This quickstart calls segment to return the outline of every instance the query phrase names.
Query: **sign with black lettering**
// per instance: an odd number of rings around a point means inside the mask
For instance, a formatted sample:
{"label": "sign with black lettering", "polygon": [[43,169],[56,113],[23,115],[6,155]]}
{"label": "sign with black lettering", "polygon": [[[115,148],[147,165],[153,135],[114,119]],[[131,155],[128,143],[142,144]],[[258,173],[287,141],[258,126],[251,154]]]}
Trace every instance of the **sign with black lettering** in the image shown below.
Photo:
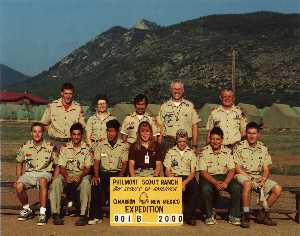
{"label": "sign with black lettering", "polygon": [[182,182],[181,178],[175,177],[115,177],[110,179],[110,225],[115,226],[178,226],[183,224],[182,203]]}

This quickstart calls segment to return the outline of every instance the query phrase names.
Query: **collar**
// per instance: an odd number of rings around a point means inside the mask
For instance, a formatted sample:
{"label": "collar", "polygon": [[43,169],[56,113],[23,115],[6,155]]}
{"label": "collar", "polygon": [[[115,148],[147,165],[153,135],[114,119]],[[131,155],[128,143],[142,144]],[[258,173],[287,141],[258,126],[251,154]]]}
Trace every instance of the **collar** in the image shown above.
{"label": "collar", "polygon": [[[109,112],[105,112],[105,115],[103,120],[107,119],[111,114]],[[101,119],[101,118],[98,113],[97,111],[95,114],[96,118]]]}
{"label": "collar", "polygon": [[[56,100],[57,102],[56,107],[64,107],[62,102],[62,98],[60,98]],[[72,101],[70,106],[69,107],[68,111],[69,110],[75,109],[74,108],[75,102],[73,101]]]}
{"label": "collar", "polygon": [[180,150],[177,146],[177,144],[174,149],[178,152],[180,153],[181,152],[185,152],[183,153],[190,151],[192,150],[187,146],[186,147],[184,150]]}
{"label": "collar", "polygon": [[[46,141],[43,139],[41,145],[38,146],[42,148],[47,148],[47,146],[48,146]],[[28,144],[30,148],[31,147],[32,148],[37,147],[34,143],[33,139],[32,141],[31,139]]]}
{"label": "collar", "polygon": [[[137,117],[139,115],[135,112],[134,112],[130,115],[133,117]],[[143,115],[143,117],[149,117],[149,115],[146,111]]]}
{"label": "collar", "polygon": [[[174,106],[174,105],[173,101],[174,102],[171,97],[167,102],[167,105],[170,106]],[[186,99],[183,98],[181,101],[180,105],[178,106],[181,106],[183,104],[188,104]]]}
{"label": "collar", "polygon": [[[70,149],[74,149],[74,146],[71,140],[70,142],[66,143],[65,147],[66,145],[66,148]],[[89,148],[88,147],[86,143],[82,141],[81,140],[80,150],[85,149]]]}
{"label": "collar", "polygon": [[107,139],[106,138],[103,142],[103,145],[107,146],[111,149],[113,149],[121,145],[122,144],[122,140],[118,138],[117,141],[113,147],[111,146]]}

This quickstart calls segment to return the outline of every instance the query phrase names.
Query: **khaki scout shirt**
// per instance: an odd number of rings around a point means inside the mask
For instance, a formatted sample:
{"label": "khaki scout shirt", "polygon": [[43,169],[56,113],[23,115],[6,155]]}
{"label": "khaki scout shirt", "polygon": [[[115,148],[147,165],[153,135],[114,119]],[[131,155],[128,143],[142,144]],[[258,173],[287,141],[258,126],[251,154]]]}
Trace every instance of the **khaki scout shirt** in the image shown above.
{"label": "khaki scout shirt", "polygon": [[213,151],[210,145],[206,145],[201,151],[199,163],[199,170],[208,172],[211,175],[216,175],[227,174],[231,169],[235,169],[235,165],[232,154],[231,153],[231,149],[221,146],[221,149],[217,151]]}
{"label": "khaki scout shirt", "polygon": [[121,170],[122,162],[128,161],[128,155],[129,145],[126,143],[122,142],[122,140],[118,139],[115,145],[112,147],[107,140],[105,140],[98,144],[95,149],[95,154],[94,159],[100,161],[100,170],[113,171],[117,171]]}
{"label": "khaki scout shirt", "polygon": [[53,170],[53,165],[57,160],[57,155],[56,150],[54,145],[49,142],[44,141],[43,140],[41,145],[40,146],[36,146],[33,141],[32,139],[24,144],[23,143],[22,147],[18,150],[16,160],[19,164],[25,162],[25,170],[26,172],[35,171],[47,171],[49,172]]}
{"label": "khaki scout shirt", "polygon": [[192,136],[192,125],[196,124],[202,120],[199,117],[199,116],[194,108],[194,105],[190,101],[183,99],[180,105],[176,106],[173,102],[171,98],[161,106],[158,117],[158,122],[163,128],[163,135],[166,136],[170,136],[174,137],[176,136],[176,132],[180,129],[185,129],[188,133],[188,137],[191,138]]}
{"label": "khaki scout shirt", "polygon": [[128,135],[128,140],[127,138],[128,143],[133,143],[135,142],[137,137],[137,133],[138,127],[141,122],[145,121],[149,122],[152,128],[153,134],[153,136],[156,136],[160,134],[160,132],[155,120],[154,117],[150,116],[146,111],[141,119],[140,120],[137,113],[135,112],[134,112],[130,115],[126,116],[122,124],[121,131],[122,134],[127,135]]}
{"label": "khaki scout shirt", "polygon": [[182,155],[181,155],[180,151],[177,146],[172,147],[174,148],[169,149],[169,150],[166,155],[163,163],[165,167],[171,169],[172,174],[174,174],[174,176],[189,176],[192,171],[196,171],[197,163],[197,158],[192,150],[188,147],[186,147]]}
{"label": "khaki scout shirt", "polygon": [[59,158],[58,161],[58,165],[64,167],[67,171],[68,174],[75,175],[82,173],[83,169],[86,168],[90,168],[93,163],[93,157],[89,147],[86,143],[82,142],[81,143],[80,149],[78,149],[74,147],[72,142],[69,142],[63,146],[60,150]]}
{"label": "khaki scout shirt", "polygon": [[111,120],[116,119],[114,116],[112,116],[108,111],[103,118],[98,115],[98,113],[95,114],[88,119],[86,127],[86,131],[87,133],[91,133],[91,139],[97,141],[101,139],[106,139],[107,135],[106,129],[107,131],[106,123]]}
{"label": "khaki scout shirt", "polygon": [[247,121],[240,108],[236,106],[233,105],[230,109],[226,110],[222,106],[218,106],[218,107],[212,110],[209,116],[206,127],[207,130],[211,130],[214,127],[220,127],[222,130],[224,134],[224,138],[223,143],[225,145],[233,144],[241,140],[241,132],[245,130],[247,122]]}
{"label": "khaki scout shirt", "polygon": [[263,166],[267,166],[272,164],[271,157],[266,146],[261,142],[257,142],[257,144],[253,147],[249,146],[248,142],[249,141],[245,140],[236,145],[236,146],[233,151],[234,161],[236,164],[240,165],[241,169],[245,171],[246,173],[255,175],[260,174],[263,170]]}
{"label": "khaki scout shirt", "polygon": [[72,101],[72,103],[68,110],[65,110],[63,105],[62,102],[62,98],[61,98],[57,100],[56,100],[49,104],[42,117],[41,122],[46,125],[49,125],[48,130],[49,137],[50,136],[56,138],[70,138],[70,129],[73,124],[77,122],[80,122],[85,127],[84,114],[83,110],[79,103]]}

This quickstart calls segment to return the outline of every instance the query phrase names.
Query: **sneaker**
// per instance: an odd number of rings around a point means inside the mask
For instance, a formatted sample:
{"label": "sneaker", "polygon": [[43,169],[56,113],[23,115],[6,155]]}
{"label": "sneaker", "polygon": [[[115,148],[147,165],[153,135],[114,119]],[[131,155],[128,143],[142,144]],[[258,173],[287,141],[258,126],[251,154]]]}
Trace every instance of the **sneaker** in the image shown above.
{"label": "sneaker", "polygon": [[45,225],[47,223],[47,219],[46,214],[39,214],[38,219],[37,225],[40,226]]}
{"label": "sneaker", "polygon": [[241,227],[244,228],[249,228],[250,226],[250,214],[248,211],[247,213],[243,213],[241,223]]}
{"label": "sneaker", "polygon": [[53,220],[53,224],[56,225],[63,225],[64,223],[63,219],[57,214],[53,214],[52,216]]}
{"label": "sneaker", "polygon": [[84,215],[80,215],[79,219],[75,222],[75,225],[78,226],[84,226],[88,224],[88,218]]}
{"label": "sneaker", "polygon": [[95,218],[88,221],[89,226],[90,225],[94,225],[100,223],[102,223],[102,219],[99,219]]}
{"label": "sneaker", "polygon": [[30,209],[23,209],[19,212],[19,216],[18,216],[17,220],[22,221],[24,221],[30,219],[34,217],[33,211],[29,208]]}
{"label": "sneaker", "polygon": [[228,219],[228,223],[229,223],[233,225],[241,225],[241,221],[239,217],[234,217],[231,215],[229,215]]}
{"label": "sneaker", "polygon": [[217,223],[214,217],[210,217],[205,219],[205,224],[209,225],[213,225]]}
{"label": "sneaker", "polygon": [[270,213],[266,213],[265,216],[263,223],[264,224],[270,226],[277,226],[277,223],[270,218]]}

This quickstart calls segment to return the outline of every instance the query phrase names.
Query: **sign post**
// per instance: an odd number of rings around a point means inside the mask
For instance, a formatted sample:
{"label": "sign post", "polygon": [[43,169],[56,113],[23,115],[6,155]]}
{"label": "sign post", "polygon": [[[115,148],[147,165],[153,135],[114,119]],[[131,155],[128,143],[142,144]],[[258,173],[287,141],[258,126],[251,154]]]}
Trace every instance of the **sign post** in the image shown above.
{"label": "sign post", "polygon": [[179,226],[183,224],[182,203],[182,182],[181,178],[175,177],[115,177],[110,179],[110,222],[111,226]]}

